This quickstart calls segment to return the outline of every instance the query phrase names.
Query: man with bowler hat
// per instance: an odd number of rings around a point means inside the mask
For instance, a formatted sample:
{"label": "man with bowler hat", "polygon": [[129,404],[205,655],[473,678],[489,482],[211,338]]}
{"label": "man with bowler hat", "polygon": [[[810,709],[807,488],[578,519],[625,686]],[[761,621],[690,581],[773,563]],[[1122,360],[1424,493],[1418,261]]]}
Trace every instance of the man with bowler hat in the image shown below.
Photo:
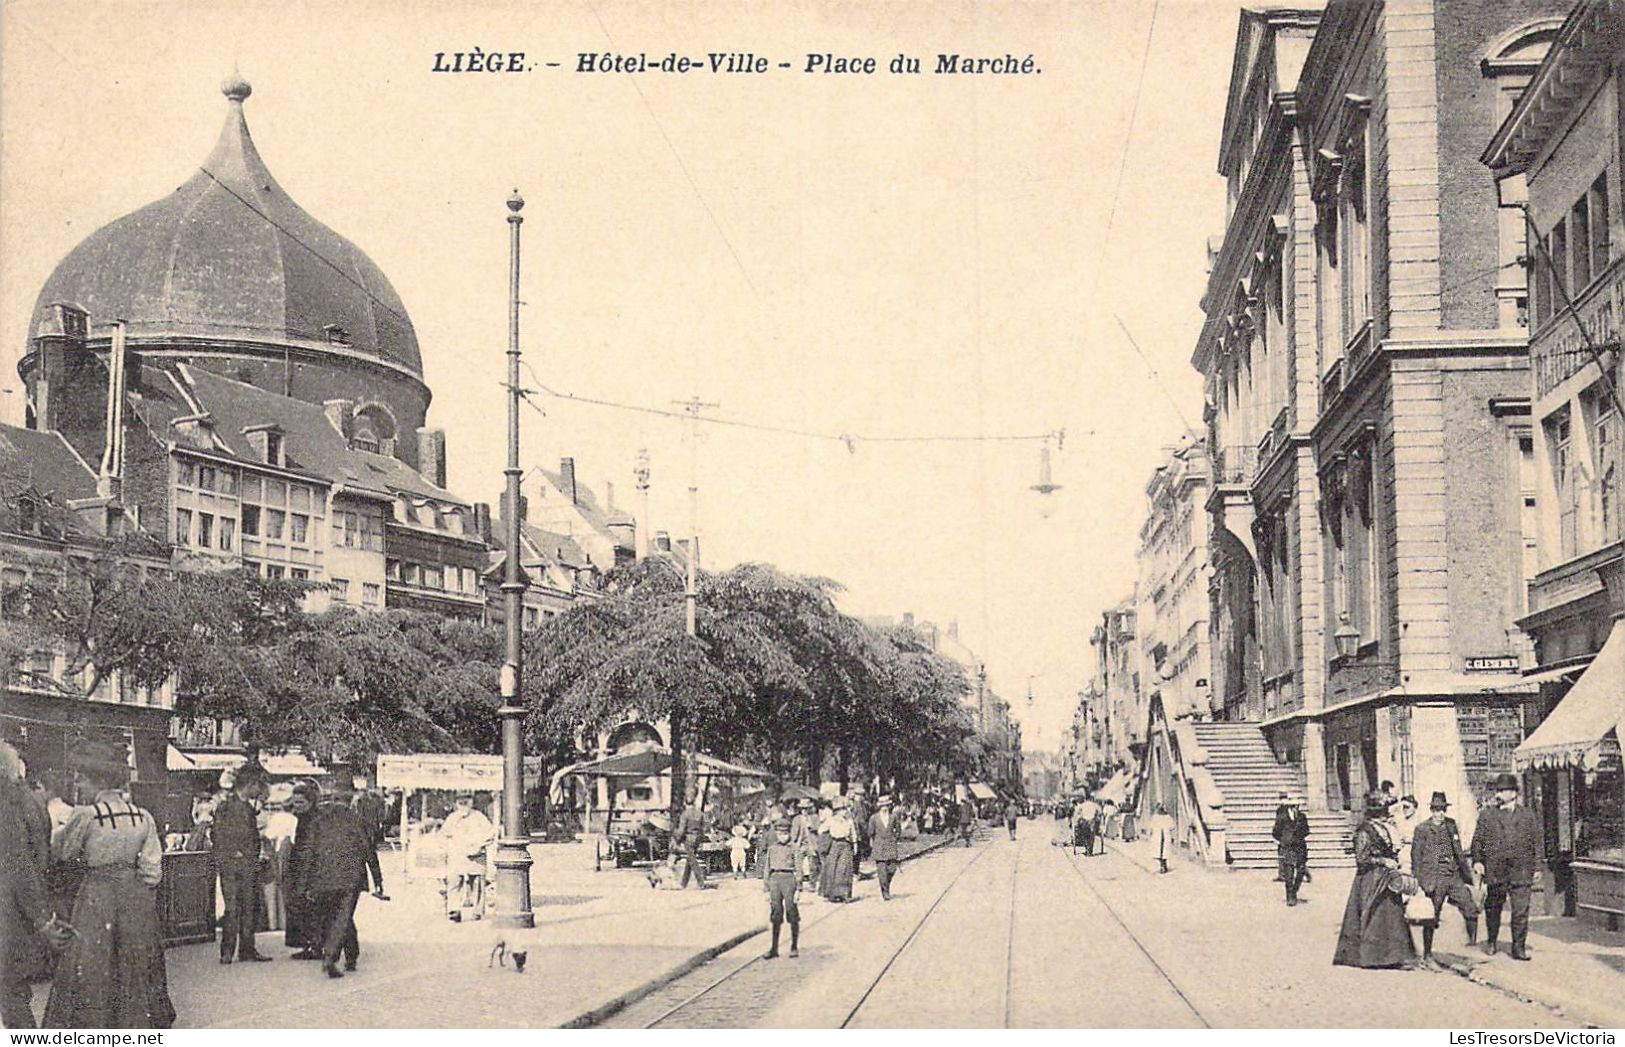
{"label": "man with bowler hat", "polygon": [[1309,822],[1302,808],[1302,801],[1295,795],[1283,792],[1272,833],[1278,847],[1278,867],[1285,885],[1285,898],[1287,906],[1296,906],[1307,860],[1307,843],[1310,831]]}
{"label": "man with bowler hat", "polygon": [[1527,938],[1532,885],[1541,880],[1540,866],[1544,860],[1540,827],[1532,811],[1519,805],[1519,782],[1515,775],[1503,772],[1494,780],[1495,804],[1481,810],[1470,851],[1474,871],[1482,877],[1486,888],[1485,915],[1487,934],[1486,952],[1493,956],[1497,951],[1502,908],[1509,902],[1511,910],[1512,959],[1528,961]]}
{"label": "man with bowler hat", "polygon": [[1430,803],[1430,816],[1415,827],[1411,851],[1412,871],[1422,892],[1433,902],[1434,916],[1432,921],[1422,923],[1423,941],[1423,964],[1432,966],[1432,941],[1446,900],[1460,911],[1465,921],[1468,945],[1476,944],[1478,910],[1469,885],[1474,873],[1461,845],[1458,824],[1446,814],[1449,805],[1444,791],[1434,791]]}

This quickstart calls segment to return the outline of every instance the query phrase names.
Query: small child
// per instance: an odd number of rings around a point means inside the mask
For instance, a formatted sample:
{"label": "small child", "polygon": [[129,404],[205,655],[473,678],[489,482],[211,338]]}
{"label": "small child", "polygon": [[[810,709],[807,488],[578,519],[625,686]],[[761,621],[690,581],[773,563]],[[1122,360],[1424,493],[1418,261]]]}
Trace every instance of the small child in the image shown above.
{"label": "small child", "polygon": [[749,828],[741,821],[733,827],[729,843],[731,866],[735,879],[745,879],[747,864],[747,859],[750,847]]}

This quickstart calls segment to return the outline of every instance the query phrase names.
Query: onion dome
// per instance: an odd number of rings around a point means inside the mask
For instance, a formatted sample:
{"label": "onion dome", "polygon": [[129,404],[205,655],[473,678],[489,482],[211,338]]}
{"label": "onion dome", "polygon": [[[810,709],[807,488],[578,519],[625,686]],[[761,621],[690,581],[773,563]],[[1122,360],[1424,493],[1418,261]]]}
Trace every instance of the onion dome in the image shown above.
{"label": "onion dome", "polygon": [[37,300],[31,330],[38,329],[53,303],[71,303],[88,311],[94,323],[124,318],[133,337],[175,338],[188,344],[331,346],[331,352],[379,360],[422,381],[422,365],[416,333],[403,305],[384,273],[356,246],[302,209],[274,179],[253,144],[242,108],[252,86],[235,72],[220,85],[230,105],[218,143],[195,175],[168,196],[103,227],[73,249],[48,278]]}

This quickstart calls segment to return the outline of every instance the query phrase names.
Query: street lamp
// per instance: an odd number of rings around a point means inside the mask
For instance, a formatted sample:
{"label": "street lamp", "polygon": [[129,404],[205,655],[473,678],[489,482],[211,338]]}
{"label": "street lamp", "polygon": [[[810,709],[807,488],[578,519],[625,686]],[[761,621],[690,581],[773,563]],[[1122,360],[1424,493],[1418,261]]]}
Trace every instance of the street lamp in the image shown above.
{"label": "street lamp", "polygon": [[1358,652],[1360,644],[1361,634],[1359,630],[1353,627],[1346,614],[1341,617],[1340,623],[1334,632],[1333,637],[1335,649],[1339,657],[1345,659],[1354,657]]}
{"label": "street lamp", "polygon": [[526,711],[521,704],[523,595],[528,586],[520,565],[521,531],[520,511],[522,471],[519,464],[520,353],[519,326],[520,234],[524,202],[516,188],[507,202],[510,237],[510,293],[508,367],[508,452],[506,474],[506,550],[504,578],[500,586],[504,601],[506,647],[500,681],[501,705],[498,710],[503,762],[502,832],[496,851],[496,909],[492,918],[499,927],[533,928],[534,914],[531,907],[529,838],[524,825],[521,721]]}

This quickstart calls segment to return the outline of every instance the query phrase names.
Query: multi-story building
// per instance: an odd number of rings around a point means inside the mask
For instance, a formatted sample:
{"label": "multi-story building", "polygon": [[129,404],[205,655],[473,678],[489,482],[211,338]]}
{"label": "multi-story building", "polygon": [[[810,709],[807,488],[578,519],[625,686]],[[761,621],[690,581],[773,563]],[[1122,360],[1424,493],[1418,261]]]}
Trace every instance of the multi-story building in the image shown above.
{"label": "multi-story building", "polygon": [[1208,379],[1209,444],[1212,451],[1214,702],[1218,717],[1260,727],[1277,759],[1300,773],[1314,808],[1355,809],[1361,791],[1391,779],[1406,793],[1438,788],[1465,800],[1508,763],[1518,739],[1525,641],[1519,630],[1526,532],[1523,491],[1529,458],[1519,226],[1499,207],[1495,186],[1476,163],[1482,134],[1506,114],[1554,31],[1551,4],[1455,0],[1333,1],[1322,10],[1250,10],[1242,14],[1219,165],[1231,188],[1226,234],[1215,256],[1203,305],[1208,318],[1192,360]]}
{"label": "multi-story building", "polygon": [[1137,598],[1132,595],[1103,613],[1101,622],[1091,631],[1090,642],[1095,649],[1095,684],[1099,694],[1097,702],[1091,702],[1091,714],[1099,720],[1099,735],[1093,746],[1094,763],[1102,772],[1136,766],[1144,750],[1147,705],[1142,687],[1142,651],[1137,638]]}
{"label": "multi-story building", "polygon": [[1621,696],[1625,694],[1625,552],[1622,542],[1622,383],[1621,339],[1625,336],[1625,215],[1620,114],[1625,98],[1625,8],[1606,0],[1584,0],[1571,11],[1539,67],[1482,156],[1500,180],[1503,203],[1526,204],[1533,292],[1529,313],[1533,456],[1523,511],[1534,514],[1535,572],[1519,624],[1534,640],[1534,663],[1529,678],[1540,685],[1539,700],[1527,711],[1536,728],[1513,754],[1532,802],[1543,818],[1546,854],[1554,866],[1552,909],[1616,929],[1625,912],[1625,784],[1621,774]]}
{"label": "multi-story building", "polygon": [[1208,514],[1205,506],[1210,467],[1204,443],[1190,432],[1179,446],[1168,449],[1166,463],[1156,469],[1146,487],[1148,511],[1140,533],[1137,623],[1145,698],[1145,746],[1139,762],[1139,809],[1148,816],[1160,804],[1173,816],[1182,840],[1200,815],[1198,796],[1205,787],[1194,782],[1180,755],[1191,746],[1189,722],[1209,717],[1210,704]]}
{"label": "multi-story building", "polygon": [[1524,293],[1518,265],[1523,249],[1517,223],[1501,212],[1495,184],[1478,161],[1483,142],[1505,114],[1555,30],[1555,3],[1488,0],[1337,1],[1325,9],[1297,90],[1313,214],[1314,294],[1299,301],[1298,332],[1314,331],[1317,419],[1310,430],[1320,530],[1318,644],[1302,651],[1317,680],[1267,715],[1263,725],[1276,752],[1308,768],[1312,802],[1357,811],[1361,793],[1391,779],[1402,793],[1447,792],[1466,831],[1492,775],[1511,768],[1511,751],[1520,740],[1527,642],[1515,623],[1524,610],[1526,517],[1523,490],[1530,457]]}

